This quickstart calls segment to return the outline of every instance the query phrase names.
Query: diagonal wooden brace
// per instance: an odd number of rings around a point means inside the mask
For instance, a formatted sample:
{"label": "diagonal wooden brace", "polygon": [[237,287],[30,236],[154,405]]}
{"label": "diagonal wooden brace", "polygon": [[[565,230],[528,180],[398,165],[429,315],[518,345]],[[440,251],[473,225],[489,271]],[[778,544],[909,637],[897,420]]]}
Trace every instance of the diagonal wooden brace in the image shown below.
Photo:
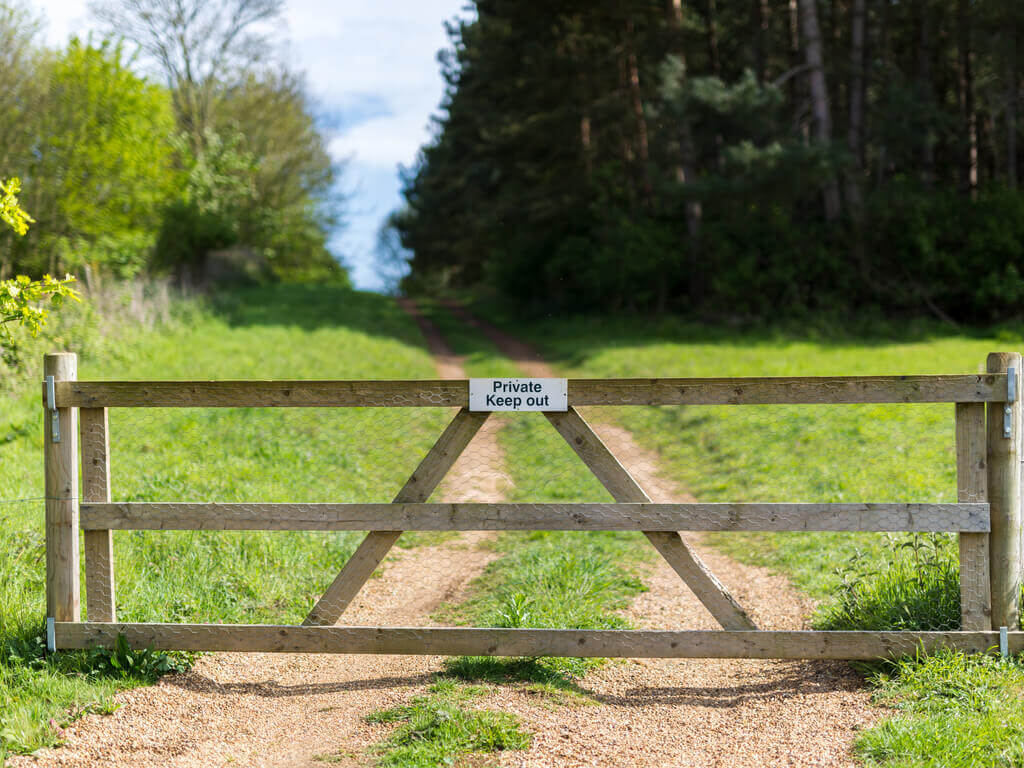
{"label": "diagonal wooden brace", "polygon": [[[303,622],[305,626],[322,626],[335,624],[401,535],[402,531],[370,531],[338,575],[317,602]],[[486,412],[472,412],[462,407],[393,500],[397,503],[425,502],[458,459],[490,414]]]}
{"label": "diagonal wooden brace", "polygon": [[[663,531],[644,531],[645,535],[723,628],[729,630],[756,630],[757,626],[677,532]],[[575,409],[571,407],[565,412],[546,412],[546,417],[574,450],[617,502],[628,503],[651,502],[647,494]]]}

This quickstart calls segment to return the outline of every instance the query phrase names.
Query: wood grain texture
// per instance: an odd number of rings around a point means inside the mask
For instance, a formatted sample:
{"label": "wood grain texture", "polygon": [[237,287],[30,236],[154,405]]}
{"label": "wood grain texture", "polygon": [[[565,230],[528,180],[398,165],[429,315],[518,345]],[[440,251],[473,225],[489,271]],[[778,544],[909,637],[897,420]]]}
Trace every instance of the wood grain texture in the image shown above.
{"label": "wood grain texture", "polygon": [[[987,474],[985,404],[977,403],[960,403],[955,406],[955,425],[958,491],[959,502],[978,503],[987,501]],[[961,606],[961,629],[967,631],[986,631],[992,629],[989,572],[989,534],[960,532],[959,537],[959,555]]]}
{"label": "wood grain texture", "polygon": [[[532,629],[306,626],[190,624],[56,623],[56,644],[61,649],[111,647],[122,634],[131,647],[164,650],[377,654],[663,658],[729,658],[870,660],[910,655],[920,650],[931,653],[943,647],[975,652],[998,651],[998,632],[704,631]],[[1010,632],[1010,653],[1024,651],[1024,632]]]}
{"label": "wood grain texture", "polygon": [[[373,528],[305,618],[303,625],[330,625],[336,623],[399,537],[405,528],[382,529],[374,520],[373,524],[357,526],[356,530]],[[455,416],[395,497],[395,503],[410,502],[421,503],[426,501],[474,437],[488,417],[489,413],[474,413],[463,407]]]}
{"label": "wood grain texture", "polygon": [[1018,381],[1016,401],[1010,406],[1011,414],[1012,436],[1008,438],[1003,435],[1004,403],[990,403],[987,408],[987,488],[991,520],[991,530],[989,542],[990,572],[990,590],[992,609],[992,627],[1019,628],[1019,607],[1021,580],[1021,443],[1022,435],[1020,387],[1021,379],[1021,355],[1017,353],[993,353],[988,356],[987,365],[990,372],[1005,372],[1010,365],[1016,368]]}
{"label": "wood grain texture", "polygon": [[[47,615],[59,621],[78,621],[80,616],[78,486],[77,425],[77,410],[69,407],[58,407],[60,441],[55,443],[52,438],[50,411],[46,410],[44,398],[43,421],[44,439],[45,508],[46,512],[45,526],[47,571]],[[52,353],[44,356],[44,376],[52,375],[58,381],[75,379],[77,374],[77,357],[71,353]]]}
{"label": "wood grain texture", "polygon": [[[84,549],[86,580],[86,614],[89,621],[110,622],[116,621],[113,560],[113,535],[110,529],[84,529]],[[107,408],[82,408],[79,412],[82,459],[82,502],[106,503],[110,499],[109,437]]]}
{"label": "wood grain texture", "polygon": [[84,530],[376,530],[380,531],[433,530],[477,531],[482,530],[673,531],[967,531],[985,534],[989,528],[987,503],[926,504],[906,503],[873,504],[841,503],[479,503],[212,503],[156,503],[83,503],[80,510]]}
{"label": "wood grain texture", "polygon": [[[716,378],[624,379],[568,379],[568,396],[570,405],[688,405],[971,402],[1000,402],[1005,400],[1006,375],[991,373],[978,375]],[[58,405],[74,407],[359,407],[468,406],[468,384],[467,380],[251,381],[142,381],[66,382],[57,386]]]}
{"label": "wood grain texture", "polygon": [[[667,531],[652,530],[648,528],[644,534],[719,624],[726,630],[757,630],[756,624],[675,530]],[[575,409],[571,407],[563,413],[545,413],[547,418],[618,503],[650,503],[650,498]]]}

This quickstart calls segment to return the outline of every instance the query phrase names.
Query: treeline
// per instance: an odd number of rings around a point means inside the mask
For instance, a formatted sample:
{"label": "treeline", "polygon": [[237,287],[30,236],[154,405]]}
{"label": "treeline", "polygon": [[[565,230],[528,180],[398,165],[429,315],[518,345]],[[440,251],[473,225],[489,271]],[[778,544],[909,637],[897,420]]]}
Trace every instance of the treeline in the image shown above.
{"label": "treeline", "polygon": [[475,18],[449,25],[452,47],[439,57],[448,88],[435,138],[404,177],[405,208],[393,214],[381,242],[411,254],[406,290],[482,287],[546,308],[691,312],[710,317],[752,317],[872,308],[882,311],[925,312],[956,321],[979,322],[1019,315],[1024,301],[1024,198],[1017,189],[1021,170],[1017,113],[1021,81],[1018,31],[1024,27],[1024,5],[1017,0],[719,0],[600,3],[477,0]]}
{"label": "treeline", "polygon": [[159,0],[108,0],[92,7],[105,32],[52,50],[40,43],[40,22],[28,6],[0,1],[0,177],[21,177],[23,206],[35,220],[25,237],[0,232],[0,275],[98,271],[128,277],[144,272],[167,273],[202,281],[210,252],[234,248],[233,270],[259,278],[299,279],[348,278],[327,248],[328,237],[343,213],[335,182],[341,169],[330,158],[302,77],[276,60],[268,31],[280,20],[281,0],[184,0],[170,4]]}

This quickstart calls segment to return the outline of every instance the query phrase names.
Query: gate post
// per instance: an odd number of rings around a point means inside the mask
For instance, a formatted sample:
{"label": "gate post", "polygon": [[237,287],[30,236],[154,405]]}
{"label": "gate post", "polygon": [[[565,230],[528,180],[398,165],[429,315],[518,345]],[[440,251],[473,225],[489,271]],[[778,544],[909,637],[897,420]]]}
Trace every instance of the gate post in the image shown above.
{"label": "gate post", "polygon": [[987,359],[987,372],[992,373],[1005,373],[1013,367],[1015,383],[1012,403],[989,402],[987,409],[988,497],[990,507],[991,530],[990,535],[990,576],[993,629],[1004,626],[1016,631],[1019,626],[1021,575],[1021,461],[1022,419],[1020,390],[1021,390],[1021,353],[990,353]]}
{"label": "gate post", "polygon": [[[44,390],[44,445],[47,587],[47,616],[63,622],[80,621],[78,463],[77,448],[78,440],[77,409],[66,407],[51,409],[49,386]],[[77,359],[74,353],[51,353],[44,356],[44,377],[52,376],[55,382],[77,380]]]}

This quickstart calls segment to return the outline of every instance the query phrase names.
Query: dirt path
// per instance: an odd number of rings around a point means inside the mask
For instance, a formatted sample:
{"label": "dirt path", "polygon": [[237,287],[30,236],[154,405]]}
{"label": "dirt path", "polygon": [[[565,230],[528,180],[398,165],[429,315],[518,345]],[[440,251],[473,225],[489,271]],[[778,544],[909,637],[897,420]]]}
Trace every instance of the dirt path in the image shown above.
{"label": "dirt path", "polygon": [[[529,753],[503,755],[502,766],[685,766],[854,766],[850,750],[857,731],[881,717],[880,710],[871,707],[861,679],[840,663],[730,660],[633,660],[606,666],[588,675],[582,685],[604,706],[550,709],[512,689],[503,689],[487,705],[500,705],[522,716],[535,737]],[[740,564],[701,543],[700,537],[687,536],[689,542],[762,629],[804,629],[813,605],[783,578],[764,569]],[[714,629],[720,628],[667,564],[660,558],[644,592],[626,613],[636,625],[649,628]],[[658,455],[642,447],[628,430],[603,418],[600,409],[590,408],[584,414],[599,435],[655,501],[688,501],[694,498],[659,471]],[[482,332],[531,377],[550,377],[556,374],[531,347],[471,315],[458,305],[448,304],[453,314]]]}
{"label": "dirt path", "polygon": [[[9,760],[10,766],[99,766],[121,768],[206,768],[210,766],[323,766],[317,755],[332,755],[331,764],[342,766],[366,765],[362,750],[382,737],[381,726],[366,725],[361,718],[372,711],[404,702],[424,689],[440,666],[439,657],[345,656],[305,654],[215,654],[201,658],[191,673],[163,678],[157,685],[117,694],[119,709],[111,716],[86,716],[65,730],[63,747]],[[391,551],[378,577],[370,580],[345,613],[343,622],[358,625],[432,625],[431,614],[441,603],[460,600],[469,582],[497,555],[477,545],[494,534],[468,533],[441,545]],[[441,497],[448,500],[499,501],[506,482],[495,424],[480,430],[441,487]],[[442,378],[465,378],[461,363],[430,323],[411,306],[404,305],[420,325]]]}

